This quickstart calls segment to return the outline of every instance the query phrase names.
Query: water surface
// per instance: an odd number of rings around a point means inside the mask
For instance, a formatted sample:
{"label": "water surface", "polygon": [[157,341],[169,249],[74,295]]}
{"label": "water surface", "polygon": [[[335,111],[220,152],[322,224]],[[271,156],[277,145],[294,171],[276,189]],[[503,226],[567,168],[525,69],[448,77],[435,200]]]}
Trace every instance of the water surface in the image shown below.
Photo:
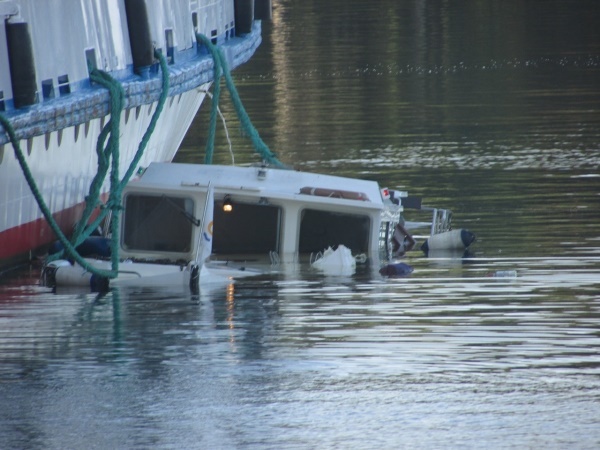
{"label": "water surface", "polygon": [[[416,268],[410,277],[388,280],[377,275],[376,267],[362,268],[350,277],[327,277],[302,267],[203,291],[197,296],[167,290],[119,289],[104,295],[67,291],[53,293],[37,284],[38,267],[23,268],[0,277],[0,430],[3,448],[361,448],[598,448],[600,444],[600,143],[600,10],[595,1],[503,2],[367,2],[274,0],[274,21],[264,25],[263,44],[252,61],[235,72],[239,92],[257,130],[282,161],[299,169],[372,179],[423,197],[425,204],[453,209],[455,226],[468,228],[479,237],[467,254],[425,255],[417,249],[402,259]],[[202,110],[179,152],[178,161],[201,162],[209,112]],[[236,163],[256,162],[225,95],[222,106]],[[230,163],[231,156],[225,133],[219,128],[214,162]]]}

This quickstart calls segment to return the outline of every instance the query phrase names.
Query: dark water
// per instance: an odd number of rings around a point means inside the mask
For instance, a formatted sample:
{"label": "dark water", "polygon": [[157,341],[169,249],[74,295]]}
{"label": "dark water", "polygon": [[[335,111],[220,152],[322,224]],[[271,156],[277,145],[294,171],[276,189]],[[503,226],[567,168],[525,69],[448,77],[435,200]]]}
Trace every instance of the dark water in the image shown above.
{"label": "dark water", "polygon": [[[347,278],[329,278],[305,271],[243,281],[193,297],[174,292],[154,290],[116,290],[104,296],[69,292],[53,294],[37,285],[37,267],[20,270],[0,278],[0,448],[390,448],[596,448],[600,447],[600,10],[598,1],[369,2],[276,0],[273,24],[264,24],[264,41],[256,57],[234,74],[244,103],[262,137],[283,161],[301,169],[368,178],[421,195],[427,204],[452,208],[456,225],[473,230],[478,237],[469,257],[425,257],[417,250],[404,260],[416,268],[410,277],[389,281],[363,273]],[[208,114],[204,109],[186,139],[177,160],[201,162]],[[237,163],[256,162],[225,97],[222,105]],[[215,162],[232,161],[224,131],[219,130]],[[517,272],[515,277],[490,277],[503,270]]]}

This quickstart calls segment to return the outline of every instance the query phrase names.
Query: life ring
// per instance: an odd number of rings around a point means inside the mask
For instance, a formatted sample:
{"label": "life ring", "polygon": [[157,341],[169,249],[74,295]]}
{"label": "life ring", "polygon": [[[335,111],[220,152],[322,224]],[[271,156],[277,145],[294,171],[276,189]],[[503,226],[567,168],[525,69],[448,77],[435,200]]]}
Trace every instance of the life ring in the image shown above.
{"label": "life ring", "polygon": [[353,191],[349,191],[336,189],[323,188],[309,187],[303,187],[299,190],[301,194],[334,198],[338,198],[350,200],[369,201],[368,197],[365,193]]}

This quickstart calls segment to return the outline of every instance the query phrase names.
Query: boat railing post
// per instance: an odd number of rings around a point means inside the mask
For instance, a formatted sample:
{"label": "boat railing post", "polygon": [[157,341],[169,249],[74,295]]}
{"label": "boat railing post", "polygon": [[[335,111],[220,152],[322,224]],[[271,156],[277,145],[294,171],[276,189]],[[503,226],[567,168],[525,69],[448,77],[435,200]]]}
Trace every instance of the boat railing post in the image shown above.
{"label": "boat railing post", "polygon": [[436,234],[437,226],[438,214],[438,210],[437,208],[433,208],[432,221],[430,233],[431,237],[432,236]]}

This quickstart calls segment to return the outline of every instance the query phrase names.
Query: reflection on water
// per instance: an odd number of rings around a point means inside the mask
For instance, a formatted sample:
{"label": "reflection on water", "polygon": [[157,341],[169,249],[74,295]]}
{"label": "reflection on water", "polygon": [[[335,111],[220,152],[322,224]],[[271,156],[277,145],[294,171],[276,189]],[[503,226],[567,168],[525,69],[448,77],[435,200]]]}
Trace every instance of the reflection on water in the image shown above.
{"label": "reflection on water", "polygon": [[[260,133],[284,161],[301,166],[303,161],[386,160],[402,168],[412,166],[438,167],[449,163],[451,167],[530,168],[555,169],[597,168],[599,156],[598,146],[600,126],[598,78],[600,38],[597,27],[600,11],[593,0],[579,1],[576,6],[555,2],[543,11],[536,4],[527,2],[508,8],[501,2],[491,0],[480,4],[450,5],[445,2],[386,2],[383,15],[380,1],[353,7],[340,0],[335,0],[326,6],[314,2],[276,1],[273,25],[265,24],[266,39],[252,63],[235,74],[243,98]],[[194,160],[202,148],[207,112],[203,112],[184,142],[180,158]],[[222,162],[229,163],[224,136],[220,136]],[[234,149],[248,148],[234,132]],[[235,128],[232,113],[226,115]],[[236,160],[245,161],[241,151]]]}
{"label": "reflection on water", "polygon": [[[600,447],[600,226],[600,172],[599,13],[596,1],[510,3],[492,0],[480,2],[370,2],[274,0],[274,23],[264,25],[264,43],[253,60],[235,73],[241,97],[260,135],[282,160],[300,169],[369,178],[423,197],[425,204],[453,209],[455,226],[474,231],[478,238],[468,255],[424,255],[416,249],[403,260],[416,268],[408,278],[384,279],[372,267],[349,277],[325,277],[306,269],[241,281],[193,296],[164,290],[122,289],[103,295],[62,291],[54,293],[37,285],[38,268],[25,268],[0,277],[0,399],[0,434],[3,448],[596,448]],[[182,161],[201,161],[208,111],[202,110],[177,157]],[[223,103],[237,163],[255,162],[245,137],[238,133],[232,108]],[[228,143],[221,129],[214,161],[230,163]]]}
{"label": "reflection on water", "polygon": [[34,272],[3,286],[0,313],[0,396],[13,407],[0,411],[0,432],[10,447],[74,448],[88,445],[92,436],[99,447],[129,447],[235,448],[239,447],[294,448],[336,447],[352,448],[359,441],[361,448],[444,447],[449,442],[470,446],[556,445],[562,443],[592,449],[598,442],[600,375],[599,291],[600,258],[411,258],[416,272],[410,277],[388,280],[362,276],[328,278],[308,272],[299,277],[282,276],[266,279],[248,279],[191,297],[157,290],[117,289],[103,296],[92,294],[50,294],[46,288],[32,288]]}

